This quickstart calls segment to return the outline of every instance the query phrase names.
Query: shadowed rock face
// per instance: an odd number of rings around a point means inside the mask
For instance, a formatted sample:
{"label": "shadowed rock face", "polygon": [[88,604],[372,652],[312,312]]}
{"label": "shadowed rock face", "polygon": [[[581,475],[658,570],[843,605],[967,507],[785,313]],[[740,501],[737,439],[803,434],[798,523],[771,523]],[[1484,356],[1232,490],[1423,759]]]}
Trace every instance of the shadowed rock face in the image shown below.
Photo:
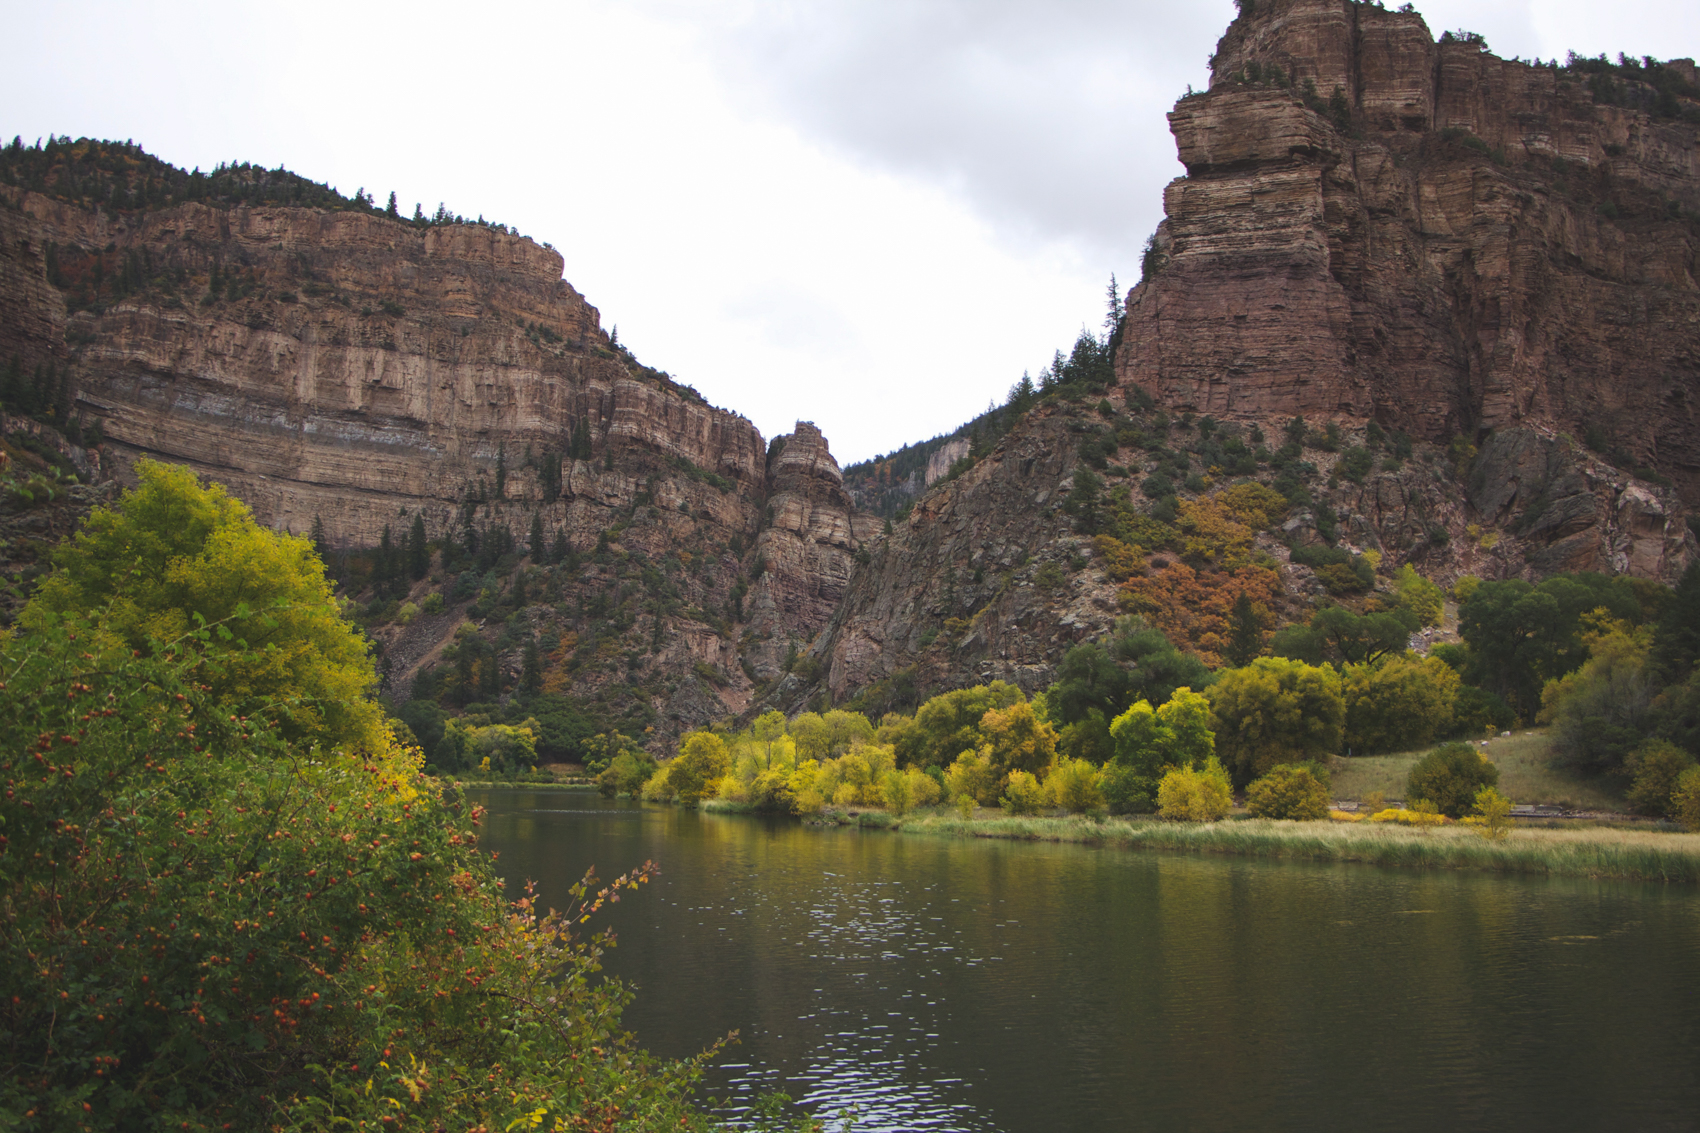
{"label": "shadowed rock face", "polygon": [[[1550,68],[1498,59],[1473,43],[1434,41],[1420,16],[1339,0],[1265,0],[1231,26],[1217,49],[1211,91],[1182,100],[1168,118],[1188,176],[1168,186],[1159,240],[1168,264],[1131,293],[1116,371],[1174,407],[1224,417],[1283,415],[1374,420],[1434,441],[1522,425],[1548,433],[1598,431],[1611,446],[1674,479],[1690,504],[1700,497],[1700,221],[1700,125],[1595,102],[1582,78]],[[1306,108],[1299,94],[1308,80],[1324,103],[1339,89],[1350,124]]]}

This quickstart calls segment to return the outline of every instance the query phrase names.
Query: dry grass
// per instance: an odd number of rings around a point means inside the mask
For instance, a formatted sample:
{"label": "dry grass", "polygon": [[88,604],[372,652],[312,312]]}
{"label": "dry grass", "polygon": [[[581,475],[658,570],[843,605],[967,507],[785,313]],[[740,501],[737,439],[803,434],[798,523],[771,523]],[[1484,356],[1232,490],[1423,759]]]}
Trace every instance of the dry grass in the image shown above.
{"label": "dry grass", "polygon": [[[1583,778],[1550,766],[1550,742],[1545,730],[1516,731],[1511,737],[1494,737],[1482,750],[1501,770],[1499,790],[1516,803],[1564,805],[1568,809],[1622,811],[1627,806],[1621,794],[1608,783]],[[1403,798],[1409,769],[1433,746],[1418,751],[1374,757],[1335,758],[1330,762],[1334,798],[1356,800],[1380,789],[1389,799]]]}
{"label": "dry grass", "polygon": [[1017,818],[998,816],[965,821],[952,812],[931,811],[888,824],[912,833],[1085,843],[1197,853],[1215,853],[1328,862],[1361,862],[1385,866],[1574,876],[1631,880],[1700,883],[1700,835],[1597,827],[1573,829],[1515,829],[1504,841],[1490,841],[1469,828],[1419,829],[1327,821],[1287,822],[1257,819],[1201,824],[1173,823],[1155,819]]}

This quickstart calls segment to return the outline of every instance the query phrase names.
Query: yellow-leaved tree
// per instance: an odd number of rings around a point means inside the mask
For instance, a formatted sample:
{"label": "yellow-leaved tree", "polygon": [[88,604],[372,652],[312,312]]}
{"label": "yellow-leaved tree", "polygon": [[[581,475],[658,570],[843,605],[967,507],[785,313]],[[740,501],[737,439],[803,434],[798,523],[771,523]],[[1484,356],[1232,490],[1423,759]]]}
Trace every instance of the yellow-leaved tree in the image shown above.
{"label": "yellow-leaved tree", "polygon": [[[199,652],[197,677],[223,711],[268,718],[286,739],[406,762],[385,725],[382,710],[367,697],[376,677],[367,642],[341,615],[321,563],[308,540],[258,526],[249,508],[215,484],[203,486],[189,468],[143,460],[135,466],[140,483],[110,506],[91,513],[76,538],[54,553],[55,568],[20,617],[25,628],[39,628],[61,615],[101,609],[106,649],[150,655],[175,648]],[[203,624],[212,628],[211,634],[193,634]]]}

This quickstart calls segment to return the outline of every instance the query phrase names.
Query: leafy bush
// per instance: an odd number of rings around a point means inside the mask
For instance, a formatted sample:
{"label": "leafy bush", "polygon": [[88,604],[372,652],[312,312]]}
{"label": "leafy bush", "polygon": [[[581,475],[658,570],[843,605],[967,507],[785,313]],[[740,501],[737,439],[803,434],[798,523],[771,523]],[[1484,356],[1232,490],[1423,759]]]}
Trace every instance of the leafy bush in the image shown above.
{"label": "leafy bush", "polygon": [[1084,813],[1102,808],[1105,802],[1099,783],[1099,770],[1093,764],[1083,759],[1062,759],[1051,771],[1045,782],[1047,794],[1054,805],[1072,813]]}
{"label": "leafy bush", "polygon": [[1045,791],[1033,774],[1016,769],[1007,776],[1004,794],[999,803],[1006,812],[1018,815],[1029,815],[1038,813],[1045,803]]}
{"label": "leafy bush", "polygon": [[1461,683],[1458,673],[1437,658],[1419,658],[1410,655],[1386,658],[1378,665],[1352,665],[1344,667],[1343,690],[1346,706],[1344,741],[1351,755],[1362,755],[1415,748],[1452,733],[1455,707]]}
{"label": "leafy bush", "polygon": [[1479,825],[1481,834],[1489,840],[1501,840],[1508,836],[1514,823],[1511,814],[1512,802],[1490,785],[1478,791],[1473,804],[1474,814],[1465,820]]}
{"label": "leafy bush", "polygon": [[1111,763],[1104,766],[1100,774],[1099,787],[1108,810],[1113,814],[1147,814],[1155,812],[1157,805],[1156,794],[1158,782],[1129,766]]}
{"label": "leafy bush", "polygon": [[1663,817],[1672,815],[1673,796],[1682,773],[1695,766],[1695,757],[1667,741],[1653,740],[1642,744],[1628,759],[1627,768],[1633,778],[1627,797],[1632,809],[1641,814]]}
{"label": "leafy bush", "polygon": [[1002,785],[1002,779],[988,757],[981,752],[970,750],[962,753],[946,770],[946,785],[952,799],[970,798],[980,805],[993,805],[997,803]]}
{"label": "leafy bush", "polygon": [[1496,787],[1499,780],[1499,769],[1469,743],[1449,743],[1434,749],[1415,764],[1408,774],[1407,793],[1412,800],[1425,800],[1433,804],[1439,813],[1454,819],[1461,817],[1473,806],[1477,793],[1484,787]]}
{"label": "leafy bush", "polygon": [[531,897],[509,906],[489,856],[476,851],[481,811],[417,772],[419,754],[399,748],[381,728],[364,749],[310,746],[267,724],[272,713],[232,714],[216,677],[260,660],[209,626],[136,650],[102,648],[136,627],[131,613],[68,610],[0,642],[0,746],[10,788],[0,803],[0,891],[8,926],[0,945],[0,1021],[15,1069],[0,1080],[0,1111],[60,1129],[214,1128],[308,1130],[338,1127],[508,1128],[539,1113],[596,1124],[630,1113],[652,1129],[703,1125],[684,1101],[697,1064],[658,1065],[633,1048],[618,1022],[625,992],[594,977],[606,939],[576,937],[580,918],[648,875],[629,876],[598,892],[587,882],[553,898],[568,913],[541,917]]}
{"label": "leafy bush", "polygon": [[1163,817],[1193,822],[1213,822],[1224,818],[1232,808],[1232,787],[1226,772],[1212,756],[1203,768],[1177,767],[1167,772],[1160,781],[1157,794],[1159,813]]}
{"label": "leafy bush", "polygon": [[1259,658],[1247,667],[1225,672],[1209,690],[1216,749],[1240,781],[1249,782],[1281,763],[1322,760],[1338,751],[1342,739],[1345,710],[1340,675],[1329,666],[1313,666],[1285,658]]}
{"label": "leafy bush", "polygon": [[1285,820],[1309,820],[1327,818],[1329,809],[1329,787],[1309,766],[1297,764],[1282,764],[1275,767],[1247,788],[1247,809],[1254,816]]}
{"label": "leafy bush", "polygon": [[108,611],[100,626],[102,650],[149,653],[191,635],[198,625],[217,624],[217,633],[194,639],[208,662],[201,677],[227,715],[266,715],[292,740],[371,746],[381,741],[383,715],[367,697],[376,676],[364,637],[341,617],[318,558],[307,539],[272,532],[256,524],[250,510],[215,484],[204,488],[188,468],[141,460],[135,465],[139,483],[110,507],[93,511],[74,540],[54,553],[56,568],[22,616],[25,627],[42,628],[58,615],[100,609]]}
{"label": "leafy bush", "polygon": [[597,785],[600,793],[610,798],[623,794],[639,797],[645,783],[656,773],[657,767],[655,760],[646,753],[638,750],[622,750],[610,761],[608,767],[597,776]]}
{"label": "leafy bush", "polygon": [[1688,831],[1700,832],[1700,767],[1687,769],[1679,778],[1671,797],[1671,813]]}

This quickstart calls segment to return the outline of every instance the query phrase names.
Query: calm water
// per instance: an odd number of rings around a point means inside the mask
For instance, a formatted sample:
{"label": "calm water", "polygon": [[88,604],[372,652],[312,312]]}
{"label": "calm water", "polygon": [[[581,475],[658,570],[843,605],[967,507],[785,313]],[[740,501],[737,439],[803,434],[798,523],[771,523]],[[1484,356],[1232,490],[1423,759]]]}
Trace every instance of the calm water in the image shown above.
{"label": "calm water", "polygon": [[654,858],[663,875],[613,910],[620,941],[607,967],[639,990],[625,1021],[655,1054],[682,1057],[735,1028],[743,1035],[710,1075],[708,1094],[738,1102],[777,1086],[826,1115],[857,1104],[859,1129],[991,1130],[1700,1129],[1700,894],[1686,888],[1429,874],[806,828],[792,821],[710,816],[576,793],[487,792],[488,839],[512,888],[529,876],[557,896],[591,863],[606,877]]}

